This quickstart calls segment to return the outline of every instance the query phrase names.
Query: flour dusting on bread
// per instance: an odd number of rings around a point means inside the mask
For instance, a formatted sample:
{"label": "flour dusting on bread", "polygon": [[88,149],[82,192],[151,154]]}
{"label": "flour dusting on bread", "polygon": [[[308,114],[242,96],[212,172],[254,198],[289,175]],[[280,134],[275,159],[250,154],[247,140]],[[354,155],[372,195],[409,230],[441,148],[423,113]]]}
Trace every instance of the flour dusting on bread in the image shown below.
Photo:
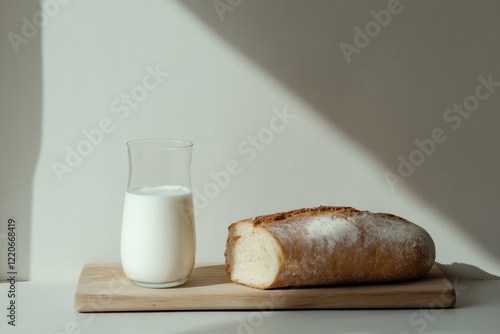
{"label": "flour dusting on bread", "polygon": [[235,282],[262,289],[292,286],[391,281],[412,279],[422,276],[429,271],[435,260],[435,248],[433,240],[423,228],[394,215],[361,211],[347,207],[323,207],[302,209],[251,218],[230,225],[225,254],[227,275]]}

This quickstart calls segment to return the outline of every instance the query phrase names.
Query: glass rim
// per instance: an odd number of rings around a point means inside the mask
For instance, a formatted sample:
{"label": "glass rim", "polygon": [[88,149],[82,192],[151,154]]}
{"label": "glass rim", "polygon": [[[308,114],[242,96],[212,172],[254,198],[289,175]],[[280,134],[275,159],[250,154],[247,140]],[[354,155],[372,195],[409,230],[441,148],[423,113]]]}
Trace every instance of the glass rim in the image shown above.
{"label": "glass rim", "polygon": [[171,150],[176,149],[189,148],[193,146],[193,143],[189,141],[181,139],[165,138],[143,138],[139,139],[136,139],[126,142],[127,147],[137,149],[148,149]]}

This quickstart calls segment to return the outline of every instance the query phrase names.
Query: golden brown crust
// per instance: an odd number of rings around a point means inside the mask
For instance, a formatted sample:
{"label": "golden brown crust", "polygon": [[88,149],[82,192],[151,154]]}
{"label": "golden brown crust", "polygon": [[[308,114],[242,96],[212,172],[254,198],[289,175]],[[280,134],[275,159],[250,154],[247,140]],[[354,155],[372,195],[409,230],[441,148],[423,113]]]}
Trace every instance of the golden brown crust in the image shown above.
{"label": "golden brown crust", "polygon": [[[424,229],[400,217],[390,214],[356,210],[351,207],[320,206],[315,208],[307,208],[254,217],[231,224],[229,231],[237,224],[250,223],[256,228],[262,228],[272,235],[281,251],[280,258],[281,266],[273,283],[267,286],[253,286],[262,289],[266,289],[290,286],[392,281],[413,279],[424,275],[430,270],[435,258],[435,247],[431,237]],[[318,216],[326,217],[327,225],[320,225],[329,231],[344,223],[343,233],[348,230],[350,234],[328,243],[324,240],[311,237],[310,227],[318,223]],[[231,279],[238,281],[231,276],[231,269],[226,263],[226,271]],[[236,242],[228,239],[226,250]]]}
{"label": "golden brown crust", "polygon": [[[369,212],[367,211],[361,211],[351,207],[345,206],[318,206],[320,207],[308,208],[304,208],[283,212],[258,216],[250,219],[245,219],[238,222],[252,220],[254,225],[261,225],[266,226],[288,220],[331,213],[331,214],[335,214],[348,216],[356,213]],[[407,221],[399,216],[387,213],[378,213],[376,214],[385,217],[390,217],[399,219]]]}

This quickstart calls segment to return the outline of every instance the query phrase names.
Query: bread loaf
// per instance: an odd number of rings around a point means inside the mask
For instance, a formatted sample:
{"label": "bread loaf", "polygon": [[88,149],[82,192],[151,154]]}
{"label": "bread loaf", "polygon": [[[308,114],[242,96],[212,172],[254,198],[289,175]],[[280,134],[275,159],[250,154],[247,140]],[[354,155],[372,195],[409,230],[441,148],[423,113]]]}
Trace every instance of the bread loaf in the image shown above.
{"label": "bread loaf", "polygon": [[429,234],[422,228],[402,218],[389,214],[361,211],[348,207],[322,207],[303,209],[261,216],[239,221],[229,226],[225,254],[225,267],[227,275],[234,282],[261,289],[266,289],[295,286],[358,283],[365,282],[382,282],[414,279],[425,275],[435,262],[435,245]]}

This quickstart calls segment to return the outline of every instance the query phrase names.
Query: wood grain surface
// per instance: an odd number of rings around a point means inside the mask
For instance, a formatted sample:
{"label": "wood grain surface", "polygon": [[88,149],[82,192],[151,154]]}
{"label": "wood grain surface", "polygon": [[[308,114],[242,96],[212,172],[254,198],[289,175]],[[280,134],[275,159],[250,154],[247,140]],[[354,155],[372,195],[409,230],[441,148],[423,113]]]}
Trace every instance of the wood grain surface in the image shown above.
{"label": "wood grain surface", "polygon": [[188,282],[181,286],[163,289],[151,289],[139,287],[133,284],[125,277],[120,264],[86,264],[83,268],[79,279],[75,295],[75,307],[78,312],[166,311],[193,310],[254,310],[269,311],[281,309],[347,309],[360,308],[364,309],[385,308],[446,308],[453,307],[455,303],[455,291],[452,285],[435,264],[431,270],[425,277],[412,281],[392,283],[290,288],[270,290],[260,290],[236,284],[230,281],[226,275],[222,264],[198,266],[194,270]]}

